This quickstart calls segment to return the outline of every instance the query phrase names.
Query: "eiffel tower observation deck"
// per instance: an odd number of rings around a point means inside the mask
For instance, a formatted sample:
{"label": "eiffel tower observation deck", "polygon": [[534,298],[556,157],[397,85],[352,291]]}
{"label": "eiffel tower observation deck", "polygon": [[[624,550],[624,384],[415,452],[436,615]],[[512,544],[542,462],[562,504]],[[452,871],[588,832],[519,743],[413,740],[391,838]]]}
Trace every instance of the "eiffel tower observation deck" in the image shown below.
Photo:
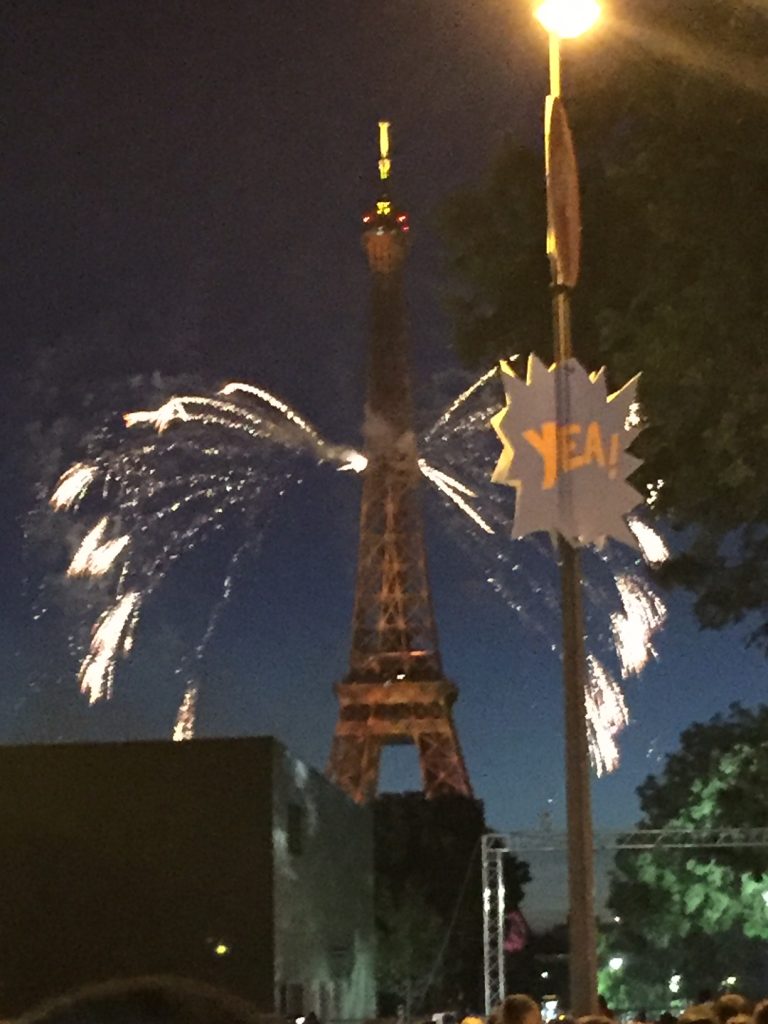
{"label": "eiffel tower observation deck", "polygon": [[473,795],[453,722],[452,709],[458,689],[443,674],[427,570],[420,499],[421,478],[413,421],[403,280],[408,248],[408,217],[389,197],[391,165],[388,122],[380,122],[379,196],[372,210],[365,214],[362,240],[371,275],[371,317],[367,396],[363,433],[367,466],[363,474],[358,560],[349,673],[335,688],[339,701],[339,713],[327,775],[359,803],[377,794],[381,747],[412,742],[418,748],[423,790],[428,798],[447,794]]}

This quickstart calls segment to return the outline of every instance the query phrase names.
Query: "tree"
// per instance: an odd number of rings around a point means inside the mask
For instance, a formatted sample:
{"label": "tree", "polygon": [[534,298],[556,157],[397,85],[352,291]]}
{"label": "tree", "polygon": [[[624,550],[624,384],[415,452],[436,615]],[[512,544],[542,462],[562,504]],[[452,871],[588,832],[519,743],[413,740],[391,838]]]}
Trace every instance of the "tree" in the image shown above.
{"label": "tree", "polygon": [[412,884],[407,884],[397,892],[391,888],[381,889],[377,896],[377,978],[380,992],[394,999],[396,1005],[391,1010],[402,1004],[406,1020],[411,1020],[411,1009],[420,1009],[425,994],[425,982],[431,975],[445,935],[445,927],[440,917],[429,905],[421,892]]}
{"label": "tree", "polygon": [[[412,947],[421,967],[420,951],[431,946],[433,958],[421,974],[414,968],[396,972],[401,979],[398,991],[383,988],[379,994],[385,997],[397,995],[404,1002],[405,983],[409,983],[415,1011],[428,996],[437,1006],[479,1009],[483,985],[480,838],[486,830],[482,804],[477,800],[457,795],[426,799],[422,793],[382,794],[374,803],[374,819],[377,929],[380,955],[385,954],[387,976],[394,977],[393,964],[408,964],[408,949]],[[508,908],[518,907],[530,875],[526,864],[510,856],[505,858],[505,880]],[[434,942],[433,921],[439,922],[440,942]]]}
{"label": "tree", "polygon": [[[768,950],[768,851],[758,848],[619,851],[612,876],[609,903],[618,921],[608,932],[603,942],[604,959],[621,955],[624,962],[619,969],[604,971],[600,982],[614,1004],[664,1008],[678,987],[680,997],[692,1001],[701,987],[718,988],[727,976],[736,976],[740,987],[761,995],[768,980],[765,964]],[[682,734],[680,750],[668,757],[662,775],[648,778],[638,789],[644,816],[641,827],[707,829],[768,826],[768,706],[748,711],[735,704],[726,717],[717,716],[707,723],[693,725]]]}
{"label": "tree", "polygon": [[[655,508],[678,530],[677,557],[663,571],[667,580],[693,590],[701,624],[716,628],[758,611],[762,619],[752,637],[768,647],[768,427],[765,415],[768,364],[763,355],[767,317],[764,291],[768,259],[768,106],[760,61],[768,46],[768,11],[729,0],[614,0],[611,21],[581,60],[568,60],[565,79],[581,168],[584,239],[583,273],[574,300],[575,350],[590,369],[605,363],[615,386],[642,369],[640,396],[648,424],[634,449],[646,462],[635,478],[638,487],[656,495]],[[450,196],[437,217],[454,286],[449,299],[457,348],[465,363],[485,367],[494,358],[533,351],[549,359],[552,349],[548,296],[549,273],[543,250],[545,211],[541,157],[508,140],[483,182]]]}

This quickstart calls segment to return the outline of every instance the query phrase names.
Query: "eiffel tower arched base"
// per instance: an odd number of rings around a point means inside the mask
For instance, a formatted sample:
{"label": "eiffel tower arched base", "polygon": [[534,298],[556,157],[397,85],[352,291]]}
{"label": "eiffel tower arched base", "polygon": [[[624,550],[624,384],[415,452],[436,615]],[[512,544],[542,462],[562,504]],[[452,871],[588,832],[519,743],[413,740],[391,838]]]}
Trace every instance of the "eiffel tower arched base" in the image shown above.
{"label": "eiffel tower arched base", "polygon": [[414,743],[418,750],[424,795],[428,798],[449,795],[473,796],[453,721],[451,709],[457,694],[455,686],[446,680],[420,682],[396,681],[381,683],[344,682],[336,685],[335,691],[339,699],[340,710],[327,772],[328,777],[358,803],[364,803],[377,793],[381,748],[386,745]]}

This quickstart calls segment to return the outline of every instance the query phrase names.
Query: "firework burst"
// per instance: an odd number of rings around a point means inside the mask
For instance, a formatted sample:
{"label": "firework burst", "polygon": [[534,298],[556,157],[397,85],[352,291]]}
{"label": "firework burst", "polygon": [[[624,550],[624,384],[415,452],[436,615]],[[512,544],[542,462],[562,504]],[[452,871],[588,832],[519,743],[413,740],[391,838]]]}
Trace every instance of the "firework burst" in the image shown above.
{"label": "firework burst", "polygon": [[[459,492],[468,506],[467,510],[441,489],[446,505],[465,514],[451,517],[455,536],[478,564],[488,584],[529,629],[540,633],[554,652],[560,647],[552,638],[560,633],[553,616],[559,613],[560,584],[553,544],[541,533],[516,541],[509,540],[514,510],[514,494],[489,482],[498,457],[498,445],[487,424],[499,409],[503,396],[497,370],[491,370],[465,390],[422,437],[423,456],[455,482],[461,479],[466,490]],[[630,720],[620,684],[605,662],[612,660],[621,679],[638,674],[656,653],[652,641],[666,620],[666,607],[648,579],[644,561],[623,545],[610,542],[601,549],[585,548],[583,559],[585,611],[590,648],[587,659],[586,702],[592,761],[598,775],[612,771],[619,763],[617,737]],[[648,564],[659,564],[668,557],[667,547],[655,528],[636,515],[627,521]]]}
{"label": "firework burst", "polygon": [[[193,394],[174,396],[155,409],[126,413],[124,437],[88,462],[75,463],[61,476],[50,497],[51,507],[90,521],[70,562],[68,576],[103,581],[109,588],[109,603],[97,617],[79,671],[80,688],[91,702],[111,696],[118,662],[130,651],[145,602],[183,555],[217,531],[239,524],[247,538],[233,553],[220,595],[186,664],[179,669],[186,681],[172,738],[183,740],[194,735],[199,688],[199,666],[245,556],[255,552],[274,501],[296,477],[301,458],[358,474],[366,468],[365,455],[351,448],[331,444],[298,412],[264,389],[235,381],[213,396]],[[510,492],[489,483],[497,451],[487,420],[499,404],[499,383],[494,369],[475,382],[448,407],[422,438],[419,469],[451,512],[454,536],[481,564],[486,582],[529,627],[544,633],[551,646],[559,595],[551,545],[539,536],[513,542],[508,538],[511,519]],[[616,660],[621,676],[637,673],[653,653],[652,638],[664,621],[664,605],[651,588],[635,556],[614,545],[593,556],[585,574],[589,633]],[[617,735],[629,720],[621,688],[597,652],[589,651],[587,704],[593,760],[598,772],[611,770],[618,763]],[[667,557],[663,541],[649,524],[636,519],[630,525],[651,563]]]}

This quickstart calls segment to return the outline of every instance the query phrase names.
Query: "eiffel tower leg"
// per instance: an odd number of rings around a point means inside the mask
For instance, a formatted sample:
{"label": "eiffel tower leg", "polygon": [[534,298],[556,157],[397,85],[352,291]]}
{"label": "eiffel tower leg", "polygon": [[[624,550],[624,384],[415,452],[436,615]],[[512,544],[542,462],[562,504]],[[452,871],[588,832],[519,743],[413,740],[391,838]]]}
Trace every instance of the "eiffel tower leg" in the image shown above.
{"label": "eiffel tower leg", "polygon": [[427,798],[458,794],[471,797],[472,793],[467,772],[452,722],[447,722],[447,728],[434,732],[421,732],[417,738],[424,793]]}
{"label": "eiffel tower leg", "polygon": [[362,736],[336,734],[334,740],[326,775],[340,788],[358,803],[364,803],[374,796],[377,790],[380,760],[380,745],[376,737],[368,735]]}

